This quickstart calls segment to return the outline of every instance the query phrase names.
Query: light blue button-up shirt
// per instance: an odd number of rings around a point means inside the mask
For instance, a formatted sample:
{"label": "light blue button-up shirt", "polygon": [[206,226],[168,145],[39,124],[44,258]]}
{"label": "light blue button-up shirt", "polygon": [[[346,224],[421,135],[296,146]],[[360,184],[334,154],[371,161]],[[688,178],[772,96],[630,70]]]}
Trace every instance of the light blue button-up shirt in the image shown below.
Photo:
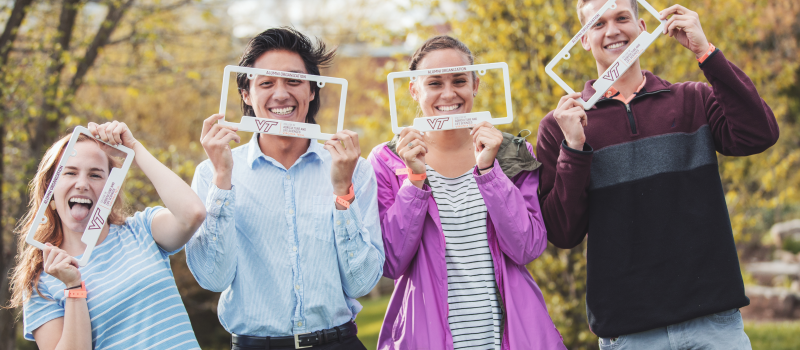
{"label": "light blue button-up shirt", "polygon": [[288,170],[274,159],[262,154],[256,133],[249,143],[233,149],[232,190],[221,190],[212,183],[213,166],[208,159],[198,166],[191,187],[205,202],[208,215],[204,223],[186,246],[188,266],[199,284],[206,289],[222,293],[218,305],[218,316],[223,327],[229,332],[241,335],[262,336],[287,336],[331,328],[355,319],[362,306],[354,299],[365,295],[375,286],[382,274],[384,255],[377,203],[377,187],[374,172],[369,162],[360,157],[352,179],[356,198],[348,210],[337,210],[330,175],[332,160],[329,152],[313,139],[308,149]]}

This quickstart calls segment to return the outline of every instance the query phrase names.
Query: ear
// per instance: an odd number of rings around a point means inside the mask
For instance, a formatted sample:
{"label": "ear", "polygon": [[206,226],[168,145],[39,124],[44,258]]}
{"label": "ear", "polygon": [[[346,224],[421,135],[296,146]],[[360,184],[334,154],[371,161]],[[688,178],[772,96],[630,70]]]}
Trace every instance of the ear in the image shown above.
{"label": "ear", "polygon": [[480,84],[480,78],[476,76],[476,77],[473,88],[473,94],[476,94],[478,91]]}
{"label": "ear", "polygon": [[416,90],[414,87],[415,82],[410,82],[409,85],[409,91],[414,101],[417,101],[418,99],[416,95]]}
{"label": "ear", "polygon": [[312,90],[310,100],[308,101],[313,101],[315,98],[316,93]]}
{"label": "ear", "polygon": [[591,51],[591,47],[588,42],[588,40],[586,37],[588,33],[582,36],[580,40],[581,44],[581,45],[585,51]]}
{"label": "ear", "polygon": [[640,18],[639,21],[639,27],[641,31],[640,33],[642,32],[646,32],[647,30],[646,22],[644,20]]}
{"label": "ear", "polygon": [[241,92],[242,95],[242,99],[246,105],[251,106],[252,106],[249,96],[249,91],[246,89],[242,89]]}

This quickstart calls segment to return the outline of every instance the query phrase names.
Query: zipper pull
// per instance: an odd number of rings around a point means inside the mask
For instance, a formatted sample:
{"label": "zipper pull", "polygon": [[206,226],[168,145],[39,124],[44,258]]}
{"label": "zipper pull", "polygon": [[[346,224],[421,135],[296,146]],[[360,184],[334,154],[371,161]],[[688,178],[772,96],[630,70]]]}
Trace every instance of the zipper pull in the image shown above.
{"label": "zipper pull", "polygon": [[631,109],[629,104],[625,104],[627,112],[630,113],[631,113]]}

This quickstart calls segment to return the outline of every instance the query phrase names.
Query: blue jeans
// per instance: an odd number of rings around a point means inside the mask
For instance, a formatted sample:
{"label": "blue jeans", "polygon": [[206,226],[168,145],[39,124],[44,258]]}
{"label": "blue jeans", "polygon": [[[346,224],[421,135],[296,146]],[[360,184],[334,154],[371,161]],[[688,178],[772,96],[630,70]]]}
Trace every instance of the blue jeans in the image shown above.
{"label": "blue jeans", "polygon": [[658,328],[638,333],[624,335],[614,339],[604,338],[599,338],[600,350],[631,350],[635,349],[662,350],[751,350],[750,340],[743,330],[743,322],[738,308],[694,319],[665,327]]}

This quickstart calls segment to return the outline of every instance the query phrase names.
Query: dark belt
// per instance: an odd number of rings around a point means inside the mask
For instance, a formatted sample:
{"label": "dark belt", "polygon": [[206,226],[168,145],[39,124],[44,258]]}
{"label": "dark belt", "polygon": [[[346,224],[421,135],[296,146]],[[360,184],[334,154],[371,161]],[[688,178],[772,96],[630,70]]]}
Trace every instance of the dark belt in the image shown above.
{"label": "dark belt", "polygon": [[293,336],[271,337],[261,337],[232,334],[232,344],[237,346],[267,349],[294,349],[309,348],[318,345],[322,345],[337,341],[357,334],[357,328],[353,320],[342,325],[332,328],[309,333],[297,334]]}

